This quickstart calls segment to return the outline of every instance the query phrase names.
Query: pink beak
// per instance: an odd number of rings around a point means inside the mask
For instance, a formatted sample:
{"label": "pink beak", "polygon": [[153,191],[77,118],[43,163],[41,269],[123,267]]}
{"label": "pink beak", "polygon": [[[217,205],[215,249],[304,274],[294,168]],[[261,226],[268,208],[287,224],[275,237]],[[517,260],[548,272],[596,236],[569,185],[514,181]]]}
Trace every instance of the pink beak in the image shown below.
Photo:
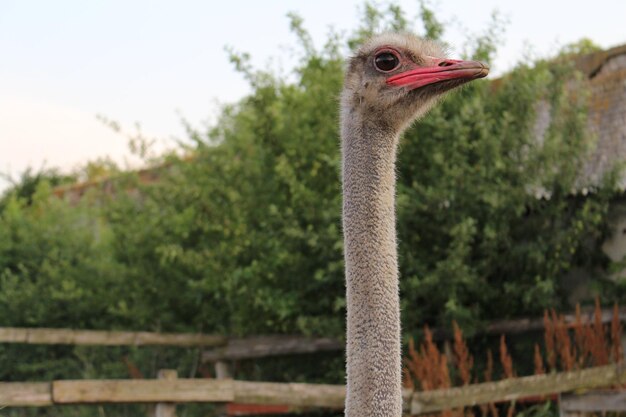
{"label": "pink beak", "polygon": [[451,80],[459,80],[470,81],[479,78],[485,77],[489,71],[489,67],[481,62],[475,61],[468,61],[432,58],[429,66],[417,68],[397,74],[387,79],[387,84],[402,87],[407,87],[411,90],[439,82]]}

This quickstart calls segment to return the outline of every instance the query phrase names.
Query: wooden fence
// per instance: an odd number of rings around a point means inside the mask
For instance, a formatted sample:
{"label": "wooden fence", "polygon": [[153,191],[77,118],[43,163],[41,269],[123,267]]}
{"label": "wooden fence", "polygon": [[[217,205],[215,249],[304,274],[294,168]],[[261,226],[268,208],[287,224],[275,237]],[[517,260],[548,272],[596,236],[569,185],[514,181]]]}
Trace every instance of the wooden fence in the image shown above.
{"label": "wooden fence", "polygon": [[[343,409],[345,386],[292,383],[275,383],[238,381],[230,379],[178,379],[175,370],[161,370],[157,380],[88,380],[33,383],[0,383],[0,408],[7,406],[45,406],[65,404],[124,403],[157,403],[155,410],[156,416],[175,416],[175,403],[192,402],[208,402],[247,405],[279,406],[294,411],[313,408]],[[583,395],[567,393],[576,390],[622,385],[626,382],[626,369],[619,364],[571,372],[518,378],[435,391],[419,392],[404,391],[404,413],[415,415],[489,403],[515,400],[561,393],[561,414],[568,417],[578,413],[626,410],[626,393],[611,391],[591,392]],[[265,336],[237,339],[217,335],[31,328],[0,328],[0,343],[99,345],[105,346],[122,345],[157,345],[210,348],[202,353],[203,361],[215,362],[217,376],[228,376],[228,365],[222,361],[343,349],[344,342],[329,338],[310,338],[298,336]],[[515,332],[540,328],[543,324],[538,321],[519,320],[492,323],[485,332],[490,333],[495,330]],[[602,321],[610,321],[611,314],[603,310]],[[620,320],[624,320],[624,312],[620,310]]]}
{"label": "wooden fence", "polygon": [[578,416],[582,414],[595,414],[604,415],[608,412],[617,412],[622,413],[626,412],[626,392],[617,390],[598,390],[582,393],[565,393],[559,396],[560,417],[571,417]]}
{"label": "wooden fence", "polygon": [[335,339],[284,335],[251,337],[245,338],[230,338],[218,335],[198,334],[185,334],[145,332],[111,331],[82,330],[43,328],[24,328],[0,327],[0,343],[51,344],[88,345],[113,346],[120,345],[143,346],[155,345],[164,346],[213,348],[203,351],[202,360],[208,362],[227,360],[246,359],[294,354],[312,353],[322,351],[339,351],[344,348],[345,342]]}
{"label": "wooden fence", "polygon": [[[190,379],[157,379],[153,380],[69,380],[38,383],[0,383],[0,406],[46,406],[60,404],[145,403],[205,402],[278,405],[286,405],[294,409],[311,408],[342,409],[344,402],[345,386],[295,383],[275,383],[226,380]],[[406,413],[414,415],[488,403],[517,400],[529,397],[544,396],[577,390],[611,386],[626,383],[626,368],[618,364],[576,371],[524,377],[449,389],[421,392],[404,391],[404,409]]]}
{"label": "wooden fence", "polygon": [[[136,346],[153,345],[214,348],[205,352],[203,356],[208,361],[255,358],[265,356],[304,353],[329,350],[342,350],[345,344],[343,341],[330,338],[311,338],[299,336],[263,336],[244,338],[231,338],[219,335],[175,333],[81,330],[44,328],[26,328],[0,327],[0,343],[55,344],[96,345],[110,346],[117,345],[132,345]],[[486,334],[521,333],[543,329],[544,324],[542,319],[500,320],[489,323],[480,333]],[[613,309],[602,309],[601,323],[610,323],[613,313]],[[436,328],[432,330],[434,336],[445,337],[450,332]],[[575,314],[565,314],[564,319],[567,325],[575,322]],[[588,321],[592,320],[593,310],[583,311],[583,320]],[[618,313],[620,321],[626,321],[626,308],[621,308]]]}
{"label": "wooden fence", "polygon": [[195,334],[185,334],[146,332],[112,331],[82,330],[46,328],[25,328],[4,327],[0,329],[0,343],[49,344],[94,345],[108,346],[123,345],[141,346],[146,345],[161,345],[187,347],[202,347],[225,346],[229,342],[226,337],[217,335]]}

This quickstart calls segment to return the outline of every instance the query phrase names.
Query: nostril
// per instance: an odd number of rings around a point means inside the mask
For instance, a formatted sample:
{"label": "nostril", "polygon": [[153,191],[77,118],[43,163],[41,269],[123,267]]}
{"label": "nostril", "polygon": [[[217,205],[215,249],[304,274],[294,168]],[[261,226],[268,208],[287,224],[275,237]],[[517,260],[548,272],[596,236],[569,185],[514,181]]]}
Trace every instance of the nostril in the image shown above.
{"label": "nostril", "polygon": [[438,65],[438,66],[443,67],[452,66],[453,64],[452,62],[448,61],[441,61]]}

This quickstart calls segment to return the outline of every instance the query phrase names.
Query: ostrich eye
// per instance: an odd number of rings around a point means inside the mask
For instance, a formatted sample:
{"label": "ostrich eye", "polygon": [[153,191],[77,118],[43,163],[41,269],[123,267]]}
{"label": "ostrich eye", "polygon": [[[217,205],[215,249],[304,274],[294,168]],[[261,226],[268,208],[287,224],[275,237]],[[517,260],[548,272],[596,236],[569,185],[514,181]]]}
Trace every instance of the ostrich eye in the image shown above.
{"label": "ostrich eye", "polygon": [[399,58],[394,54],[390,52],[383,52],[375,56],[374,62],[375,66],[379,71],[388,72],[393,70],[398,67],[399,63]]}

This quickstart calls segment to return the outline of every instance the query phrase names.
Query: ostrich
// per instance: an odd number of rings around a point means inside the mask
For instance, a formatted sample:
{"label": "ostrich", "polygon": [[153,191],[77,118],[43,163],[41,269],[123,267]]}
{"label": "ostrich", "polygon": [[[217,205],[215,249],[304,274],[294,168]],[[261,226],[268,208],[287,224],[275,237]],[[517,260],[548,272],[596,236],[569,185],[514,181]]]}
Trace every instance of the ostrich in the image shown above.
{"label": "ostrich", "polygon": [[347,378],[346,417],[399,417],[402,413],[400,323],[398,270],[395,222],[395,160],[400,135],[412,122],[428,111],[446,91],[472,80],[486,76],[489,68],[479,62],[446,59],[441,45],[407,34],[381,34],[366,42],[349,61],[341,101],[341,138],[343,194],[343,220],[347,313]]}

